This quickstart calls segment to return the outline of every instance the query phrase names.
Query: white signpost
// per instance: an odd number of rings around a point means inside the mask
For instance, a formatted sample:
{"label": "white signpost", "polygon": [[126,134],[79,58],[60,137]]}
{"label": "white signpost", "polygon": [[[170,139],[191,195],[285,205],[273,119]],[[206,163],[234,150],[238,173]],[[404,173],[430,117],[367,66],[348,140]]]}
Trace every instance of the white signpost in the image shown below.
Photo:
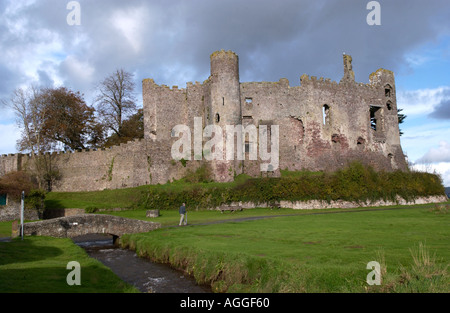
{"label": "white signpost", "polygon": [[24,233],[23,235],[24,215],[24,199],[25,195],[24,191],[22,191],[21,202],[21,237],[23,241]]}

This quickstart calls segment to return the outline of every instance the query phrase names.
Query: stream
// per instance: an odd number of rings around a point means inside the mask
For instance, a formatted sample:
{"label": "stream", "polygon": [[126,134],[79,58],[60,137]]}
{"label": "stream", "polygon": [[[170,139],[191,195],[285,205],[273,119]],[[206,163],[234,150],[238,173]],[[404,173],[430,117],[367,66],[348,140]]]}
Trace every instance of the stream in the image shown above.
{"label": "stream", "polygon": [[198,285],[194,279],[184,274],[183,272],[176,270],[165,264],[154,263],[149,260],[138,257],[134,251],[117,247],[113,245],[112,237],[100,235],[87,235],[74,238],[72,239],[76,244],[85,249],[89,256],[98,260],[108,267],[120,278],[124,281],[134,286],[142,292],[149,293],[211,293],[211,287]]}

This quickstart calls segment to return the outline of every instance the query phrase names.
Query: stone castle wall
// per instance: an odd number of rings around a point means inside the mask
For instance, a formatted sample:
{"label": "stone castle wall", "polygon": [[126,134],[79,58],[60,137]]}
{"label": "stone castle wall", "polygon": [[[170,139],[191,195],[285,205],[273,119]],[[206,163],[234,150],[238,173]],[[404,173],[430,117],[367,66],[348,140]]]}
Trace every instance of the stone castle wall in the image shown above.
{"label": "stone castle wall", "polygon": [[[52,187],[52,191],[88,191],[125,188],[158,183],[163,184],[172,179],[179,179],[185,175],[188,169],[195,168],[195,164],[189,163],[184,167],[181,162],[170,162],[170,150],[163,149],[167,144],[159,144],[147,145],[146,140],[137,140],[105,149],[80,151],[64,153],[57,153],[47,154],[47,160],[51,159],[52,168],[59,170],[60,178],[54,181]],[[12,171],[20,170],[33,171],[34,165],[31,155],[15,154],[0,157],[0,176]]]}
{"label": "stone castle wall", "polygon": [[[202,117],[203,125],[217,125],[223,128],[227,125],[279,125],[280,164],[278,169],[301,170],[335,170],[355,159],[379,169],[387,170],[406,169],[406,163],[400,144],[398,124],[394,73],[381,69],[371,74],[369,84],[355,83],[350,56],[344,54],[344,75],[340,83],[325,79],[303,75],[300,79],[300,86],[290,87],[288,79],[281,79],[277,82],[239,82],[238,61],[237,55],[229,51],[221,51],[211,54],[211,76],[202,83],[187,83],[186,89],[170,88],[166,86],[158,86],[151,78],[143,81],[144,108],[147,112],[148,123],[152,128],[146,130],[147,138],[154,140],[169,140],[169,147],[176,139],[170,137],[170,133],[174,125],[180,124],[187,125],[192,130],[194,117]],[[238,174],[244,172],[253,176],[261,176],[260,165],[262,160],[250,161],[247,154],[245,162],[211,162],[217,179],[223,181],[232,180],[229,173]],[[377,120],[377,130],[371,128],[371,108],[375,111],[373,115]],[[209,138],[202,138],[204,143]]]}
{"label": "stone castle wall", "polygon": [[[381,69],[371,74],[369,84],[355,83],[350,56],[344,54],[344,75],[340,83],[303,75],[300,79],[300,86],[291,87],[287,79],[281,79],[277,82],[240,82],[238,57],[234,52],[221,50],[211,55],[211,76],[203,82],[187,83],[185,88],[159,86],[151,79],[143,79],[144,139],[101,150],[51,154],[53,163],[62,176],[53,186],[54,191],[76,191],[114,189],[161,183],[182,178],[187,172],[207,163],[217,181],[231,181],[236,174],[244,173],[254,176],[268,175],[277,176],[280,169],[297,170],[335,170],[354,160],[385,170],[406,169],[406,162],[400,145],[394,73]],[[195,117],[201,117],[202,129],[208,125],[218,125],[225,131],[226,125],[255,125],[258,129],[262,125],[279,125],[279,166],[273,172],[263,173],[260,168],[262,159],[250,161],[247,152],[245,161],[236,160],[206,161],[204,155],[195,156],[193,151],[186,164],[173,159],[170,148],[178,138],[174,138],[173,129],[174,125],[186,125],[193,131]],[[0,157],[0,176],[12,171],[33,168],[30,155],[15,154]],[[371,115],[376,121],[376,131],[371,127]],[[194,151],[194,134],[191,133],[191,149]],[[202,145],[212,138],[202,137]]]}

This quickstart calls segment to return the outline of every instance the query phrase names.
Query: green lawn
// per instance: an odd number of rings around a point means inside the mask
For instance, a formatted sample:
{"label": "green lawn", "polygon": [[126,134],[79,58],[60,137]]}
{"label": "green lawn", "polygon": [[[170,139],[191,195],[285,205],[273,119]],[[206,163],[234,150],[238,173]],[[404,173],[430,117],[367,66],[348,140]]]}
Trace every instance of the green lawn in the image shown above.
{"label": "green lawn", "polygon": [[[448,212],[433,212],[429,206],[415,206],[406,209],[366,211],[338,214],[303,215],[242,222],[198,226],[167,228],[144,234],[128,235],[121,239],[124,245],[161,262],[169,262],[191,273],[201,282],[211,282],[216,291],[298,292],[362,292],[369,291],[398,292],[449,292],[449,277],[445,270],[450,260],[450,216]],[[369,261],[378,261],[386,271],[382,286],[369,287],[366,282],[367,271],[366,266]],[[427,261],[426,255],[419,258],[418,264],[414,266],[413,254],[419,253],[421,245],[425,245],[425,252],[431,254]]]}
{"label": "green lawn", "polygon": [[12,225],[12,221],[9,221],[5,222],[0,222],[0,238],[3,237],[7,237],[11,236]]}
{"label": "green lawn", "polygon": [[[22,241],[19,237],[11,242],[0,242],[0,293],[14,293],[18,292],[25,293],[48,293],[82,293],[105,292],[119,293],[126,292],[138,292],[135,288],[123,282],[108,268],[98,261],[89,257],[84,250],[76,245],[69,239],[61,239],[46,237],[26,237]],[[77,261],[80,265],[80,285],[68,285],[66,279],[72,268],[68,270],[66,267],[69,261]]]}
{"label": "green lawn", "polygon": [[[450,213],[449,209],[436,210],[436,204],[423,205],[373,208],[371,212],[365,209],[341,210],[327,210],[255,209],[232,213],[221,213],[217,211],[189,211],[188,216],[189,227],[168,227],[148,233],[122,236],[121,243],[126,247],[137,250],[140,255],[149,257],[159,262],[168,262],[194,276],[198,282],[211,284],[214,291],[223,292],[444,292],[450,292],[450,284],[447,268],[450,258]],[[9,243],[0,243],[0,292],[123,292],[134,291],[100,263],[88,257],[84,250],[75,245],[68,239],[57,239],[45,237],[25,237],[24,241],[17,239]],[[177,211],[162,211],[159,218],[145,218],[145,209],[109,213],[121,216],[160,222],[165,226],[176,226],[180,218]],[[366,282],[367,271],[366,266],[369,261],[377,261],[382,265],[383,281],[381,286],[368,286]],[[80,262],[82,269],[82,286],[68,286],[65,279],[69,271],[65,269],[68,262],[74,260]],[[200,224],[234,218],[243,218],[255,216],[271,216],[284,214],[289,216],[248,221],[220,223],[205,225]],[[11,222],[1,222],[0,233],[10,234]]]}

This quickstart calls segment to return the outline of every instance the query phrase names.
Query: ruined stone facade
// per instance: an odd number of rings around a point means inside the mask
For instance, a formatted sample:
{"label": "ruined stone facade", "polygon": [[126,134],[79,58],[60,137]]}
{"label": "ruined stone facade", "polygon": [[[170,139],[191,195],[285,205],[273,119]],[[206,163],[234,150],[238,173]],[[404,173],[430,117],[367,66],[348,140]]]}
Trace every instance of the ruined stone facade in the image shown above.
{"label": "ruined stone facade", "polygon": [[[66,191],[98,190],[131,187],[148,184],[164,183],[184,177],[189,169],[193,171],[203,164],[210,167],[216,181],[229,181],[239,174],[244,173],[254,176],[279,176],[280,169],[297,170],[335,170],[344,166],[350,161],[357,160],[381,170],[405,170],[407,166],[400,143],[394,73],[381,68],[370,75],[369,84],[355,82],[351,56],[344,54],[344,75],[340,82],[303,75],[300,79],[300,86],[290,86],[288,79],[281,79],[277,82],[240,82],[238,57],[234,52],[221,50],[211,54],[211,76],[202,83],[187,83],[186,88],[159,86],[151,78],[142,81],[145,138],[103,150],[68,153],[55,153],[49,156],[61,175],[60,179],[53,184],[53,191]],[[254,160],[250,160],[249,155],[253,148],[249,144],[249,135],[244,133],[245,159],[233,158],[227,160],[225,148],[221,160],[208,160],[194,145],[203,147],[213,136],[202,131],[200,142],[192,137],[197,122],[203,131],[207,125],[218,125],[224,130],[223,137],[226,141],[226,125],[254,125],[258,130],[266,128],[269,136],[268,147],[276,126],[278,127],[279,161],[276,167],[269,167],[269,171],[261,171],[261,164],[268,163],[259,156]],[[31,168],[30,155],[15,154],[0,157],[0,176],[10,171]],[[191,154],[182,160],[174,160],[171,150],[175,142],[185,135],[191,135]],[[192,130],[191,134],[174,134],[175,125],[183,125]],[[234,138],[234,148],[237,149],[238,139]]]}

